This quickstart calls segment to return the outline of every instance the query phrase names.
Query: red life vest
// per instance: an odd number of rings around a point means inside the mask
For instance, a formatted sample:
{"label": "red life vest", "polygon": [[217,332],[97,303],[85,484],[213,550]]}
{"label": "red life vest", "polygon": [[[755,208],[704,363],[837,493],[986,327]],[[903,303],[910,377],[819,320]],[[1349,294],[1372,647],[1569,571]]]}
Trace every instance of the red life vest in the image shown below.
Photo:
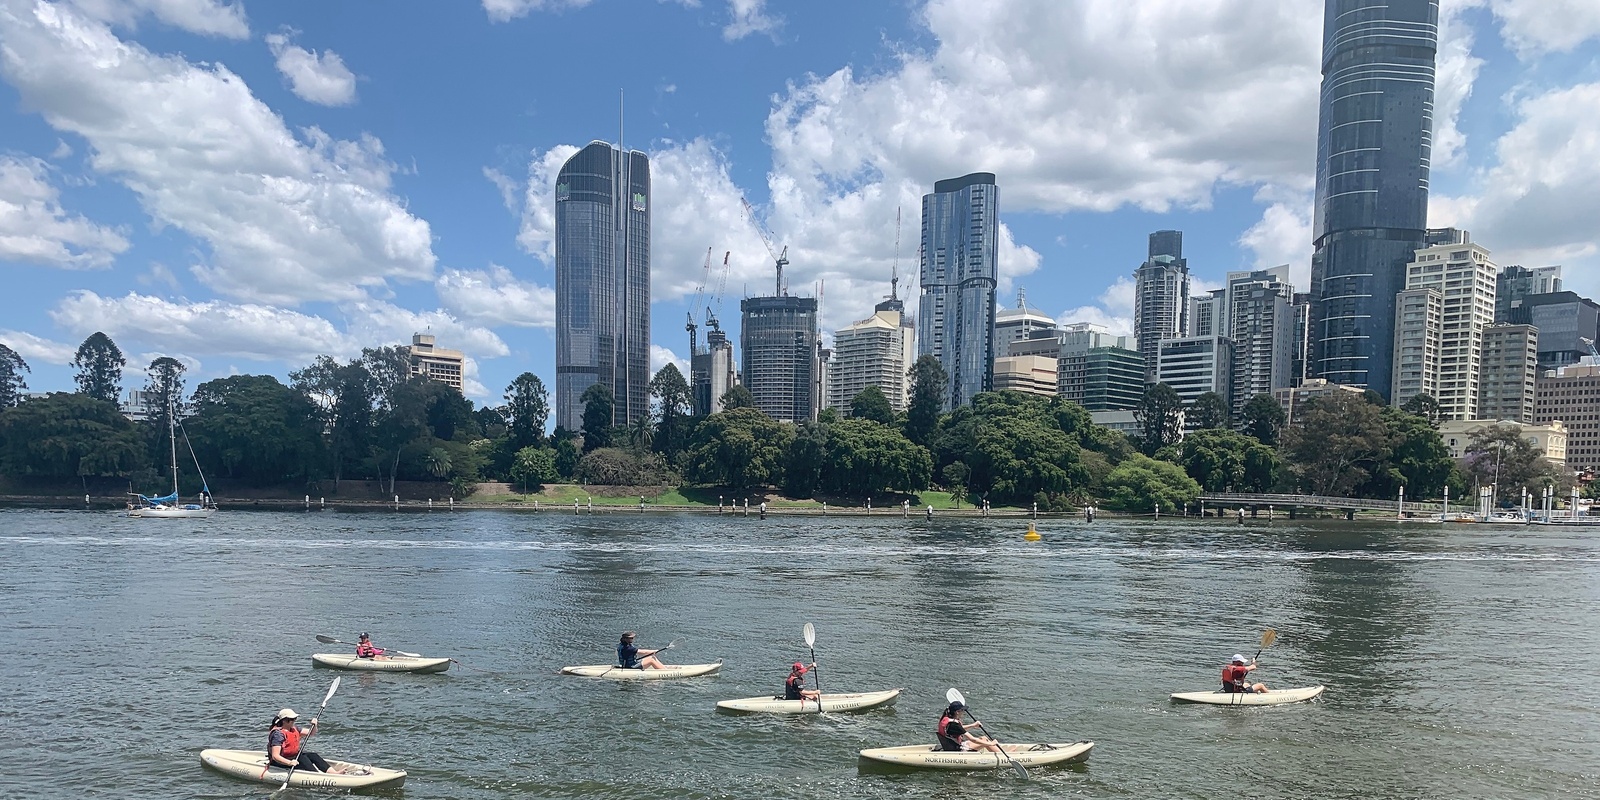
{"label": "red life vest", "polygon": [[1226,684],[1242,684],[1248,677],[1248,669],[1244,666],[1230,664],[1222,668],[1222,682]]}
{"label": "red life vest", "polygon": [[280,748],[280,756],[291,760],[297,758],[300,752],[300,744],[301,734],[297,726],[292,724],[289,728],[282,728],[284,735],[284,741]]}
{"label": "red life vest", "polygon": [[952,717],[948,714],[944,714],[940,718],[936,732],[936,736],[940,738],[955,738],[949,736],[947,732],[949,723],[954,722],[959,723],[959,717]]}
{"label": "red life vest", "polygon": [[369,642],[359,643],[357,649],[357,657],[364,658],[372,658],[384,652],[377,648]]}

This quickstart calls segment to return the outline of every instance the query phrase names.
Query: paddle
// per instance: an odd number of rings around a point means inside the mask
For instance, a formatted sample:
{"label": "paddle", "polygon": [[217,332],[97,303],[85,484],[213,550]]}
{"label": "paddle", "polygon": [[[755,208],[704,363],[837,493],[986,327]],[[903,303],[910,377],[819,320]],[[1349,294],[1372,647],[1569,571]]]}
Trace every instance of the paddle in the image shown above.
{"label": "paddle", "polygon": [[[680,640],[673,640],[666,646],[655,650],[651,655],[655,655],[668,650],[675,648],[679,641]],[[602,677],[614,669],[623,668],[619,665],[613,665],[595,677]]]}
{"label": "paddle", "polygon": [[[1029,775],[1025,768],[1011,756],[997,740],[989,734],[982,724],[974,718],[974,722],[984,735],[994,741],[1000,748],[1001,753],[1009,763],[1013,771],[1023,780],[1029,779]],[[957,689],[952,688],[947,691],[947,701],[951,703],[961,703],[965,706],[965,699]]]}
{"label": "paddle", "polygon": [[[335,677],[319,707],[318,718],[339,687],[341,681],[341,677]],[[298,766],[298,762],[289,768],[286,774],[285,780],[278,790],[273,793],[274,795],[287,789],[294,773]],[[316,725],[308,734],[301,748],[302,753],[316,731]]]}
{"label": "paddle", "polygon": [[[339,644],[352,645],[357,644],[336,639],[329,636],[319,634],[314,637],[319,642],[325,644]],[[417,658],[424,657],[420,654],[397,650],[386,650],[386,654],[390,653],[406,657]]]}
{"label": "paddle", "polygon": [[812,623],[806,622],[803,627],[803,637],[810,651],[813,675],[818,694],[819,713],[822,713],[822,694],[819,671],[816,667],[815,644],[815,629]]}
{"label": "paddle", "polygon": [[1255,657],[1252,662],[1258,660],[1261,653],[1265,649],[1271,646],[1274,642],[1276,638],[1276,632],[1273,628],[1268,628],[1263,631],[1260,643],[1260,647]]}

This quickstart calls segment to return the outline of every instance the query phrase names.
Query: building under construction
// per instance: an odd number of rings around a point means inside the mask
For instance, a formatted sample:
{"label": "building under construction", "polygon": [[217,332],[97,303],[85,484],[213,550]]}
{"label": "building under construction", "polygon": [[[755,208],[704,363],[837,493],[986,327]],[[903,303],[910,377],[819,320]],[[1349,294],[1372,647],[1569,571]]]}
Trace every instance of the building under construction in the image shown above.
{"label": "building under construction", "polygon": [[757,408],[779,421],[799,422],[814,419],[818,406],[818,339],[817,317],[818,303],[816,299],[782,295],[746,298],[741,302],[742,318],[741,344],[742,358],[742,382],[751,392]]}

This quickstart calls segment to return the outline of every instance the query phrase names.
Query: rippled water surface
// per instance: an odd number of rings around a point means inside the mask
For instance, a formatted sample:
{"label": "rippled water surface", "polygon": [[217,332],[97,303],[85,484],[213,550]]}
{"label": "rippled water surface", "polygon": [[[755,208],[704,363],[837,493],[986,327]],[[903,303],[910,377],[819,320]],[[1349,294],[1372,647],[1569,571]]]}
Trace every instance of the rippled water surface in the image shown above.
{"label": "rippled water surface", "polygon": [[[1600,532],[1346,523],[1041,522],[1045,542],[1025,543],[1017,520],[806,518],[500,513],[222,513],[207,522],[131,520],[108,512],[0,510],[0,797],[264,797],[267,790],[201,769],[201,748],[262,748],[271,713],[284,704],[309,714],[336,673],[310,667],[317,632],[348,640],[368,629],[380,645],[455,657],[477,669],[422,676],[347,673],[313,748],[323,755],[408,769],[406,787],[381,794],[411,798],[911,798],[1004,797],[1527,798],[1600,796]],[[1003,740],[1098,742],[1086,765],[1037,772],[1026,784],[1007,774],[877,773],[858,769],[859,748],[928,742],[946,688],[959,686],[980,718]],[[799,630],[815,622],[825,690],[907,689],[894,709],[800,719],[714,714],[714,701],[777,691],[789,662],[807,656]],[[1253,649],[1264,624],[1280,631],[1259,676],[1273,686],[1329,685],[1322,701],[1244,710],[1170,704],[1169,692],[1210,689],[1226,656]],[[637,628],[646,647],[681,638],[671,662],[727,661],[721,676],[641,685],[554,676],[560,665],[606,662],[619,630]]]}

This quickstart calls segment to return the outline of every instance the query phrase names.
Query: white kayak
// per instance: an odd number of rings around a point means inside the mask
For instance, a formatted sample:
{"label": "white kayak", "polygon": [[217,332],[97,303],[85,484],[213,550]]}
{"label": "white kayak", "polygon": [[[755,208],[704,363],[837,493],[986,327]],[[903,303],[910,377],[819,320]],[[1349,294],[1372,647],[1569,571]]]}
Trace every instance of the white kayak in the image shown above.
{"label": "white kayak", "polygon": [[664,680],[717,674],[723,664],[720,659],[715,662],[706,664],[694,664],[672,665],[662,669],[641,669],[625,668],[609,665],[568,666],[561,669],[561,674],[585,677],[621,680]]}
{"label": "white kayak", "polygon": [[383,658],[361,658],[345,653],[337,654],[323,653],[310,656],[314,665],[328,668],[363,671],[425,673],[445,672],[449,667],[452,659],[442,658],[391,656]]}
{"label": "white kayak", "polygon": [[1305,701],[1317,697],[1325,691],[1325,685],[1269,691],[1264,693],[1232,693],[1220,691],[1176,693],[1169,695],[1173,701],[1218,705],[1239,706],[1263,706],[1285,704]]}
{"label": "white kayak", "polygon": [[[1009,761],[999,753],[980,751],[943,751],[932,745],[910,745],[906,746],[866,749],[859,752],[861,760],[910,768],[960,770],[993,770],[1009,767]],[[1091,741],[1081,741],[1073,743],[1039,744],[1002,744],[1010,758],[1026,767],[1067,763],[1084,760],[1095,744]]]}
{"label": "white kayak", "polygon": [[788,700],[780,697],[768,696],[719,701],[716,705],[719,710],[748,713],[798,714],[863,710],[894,704],[902,689],[893,689],[884,691],[860,693],[825,693],[817,700]]}
{"label": "white kayak", "polygon": [[[329,759],[328,764],[336,771],[327,773],[298,769],[289,778],[290,787],[341,790],[371,788],[392,788],[402,786],[408,774],[404,771],[380,768]],[[264,750],[205,749],[200,754],[202,764],[230,776],[271,785],[283,785],[288,770],[280,766],[270,766]]]}

